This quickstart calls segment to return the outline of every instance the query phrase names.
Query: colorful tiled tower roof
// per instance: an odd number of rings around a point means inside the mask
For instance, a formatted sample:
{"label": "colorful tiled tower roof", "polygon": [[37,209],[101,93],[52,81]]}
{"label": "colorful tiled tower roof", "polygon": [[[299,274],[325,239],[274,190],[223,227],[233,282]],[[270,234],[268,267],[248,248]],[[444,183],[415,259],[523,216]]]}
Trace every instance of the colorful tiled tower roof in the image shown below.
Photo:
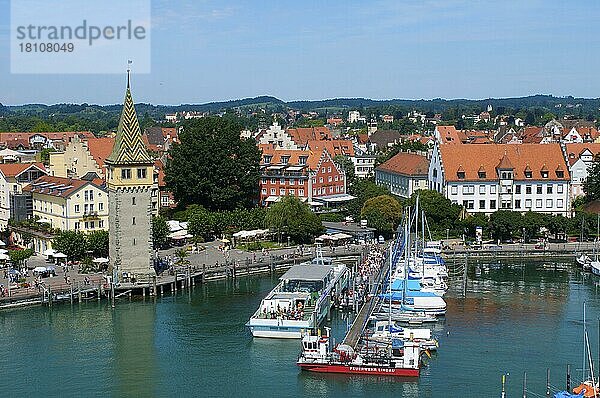
{"label": "colorful tiled tower roof", "polygon": [[120,119],[113,149],[110,155],[106,159],[106,163],[111,164],[142,164],[153,163],[153,160],[149,154],[143,141],[141,132],[130,89],[130,79],[128,70],[127,86],[122,113]]}

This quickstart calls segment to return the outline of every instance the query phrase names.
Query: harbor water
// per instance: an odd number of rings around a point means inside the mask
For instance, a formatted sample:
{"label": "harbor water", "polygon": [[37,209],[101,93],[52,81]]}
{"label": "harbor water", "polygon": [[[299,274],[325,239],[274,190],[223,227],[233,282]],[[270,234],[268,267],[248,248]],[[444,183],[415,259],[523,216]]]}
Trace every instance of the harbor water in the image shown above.
{"label": "harbor water", "polygon": [[[440,349],[428,362],[418,381],[381,377],[312,374],[300,371],[295,364],[300,348],[298,340],[253,339],[244,325],[277,281],[277,276],[257,276],[212,282],[162,298],[122,299],[113,310],[106,301],[93,300],[79,304],[14,309],[0,312],[0,395],[4,397],[43,396],[165,397],[170,396],[245,397],[320,396],[335,397],[500,397],[502,374],[506,374],[507,397],[522,397],[523,372],[527,371],[528,396],[543,396],[546,391],[546,369],[550,368],[551,390],[565,389],[566,364],[571,364],[573,384],[582,379],[583,332],[582,309],[586,302],[589,337],[596,364],[598,355],[598,319],[600,312],[597,278],[582,273],[569,263],[530,263],[483,262],[470,265],[466,297],[462,296],[462,277],[452,282],[447,298],[448,312],[444,321],[435,326],[434,333],[439,337]],[[331,324],[336,341],[340,341],[350,320],[346,314],[334,312]]]}

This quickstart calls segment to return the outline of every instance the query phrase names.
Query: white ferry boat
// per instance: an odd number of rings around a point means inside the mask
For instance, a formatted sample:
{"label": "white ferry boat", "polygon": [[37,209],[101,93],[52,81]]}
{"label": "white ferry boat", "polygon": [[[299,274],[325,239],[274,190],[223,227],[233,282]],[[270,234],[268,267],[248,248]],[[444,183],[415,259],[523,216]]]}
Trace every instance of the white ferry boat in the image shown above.
{"label": "white ferry boat", "polygon": [[262,301],[260,306],[246,325],[254,337],[281,338],[301,338],[303,333],[317,328],[326,317],[332,307],[332,297],[334,293],[338,293],[348,285],[349,275],[348,269],[344,264],[328,265],[312,265],[299,265],[291,267],[285,274],[280,277],[280,282]]}

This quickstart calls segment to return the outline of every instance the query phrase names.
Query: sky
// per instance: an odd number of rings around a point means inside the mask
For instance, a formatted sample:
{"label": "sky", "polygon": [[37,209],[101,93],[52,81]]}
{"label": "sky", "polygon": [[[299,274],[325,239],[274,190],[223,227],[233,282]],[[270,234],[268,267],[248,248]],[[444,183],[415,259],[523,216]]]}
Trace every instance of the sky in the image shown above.
{"label": "sky", "polygon": [[[456,0],[383,0],[361,1],[347,0],[315,1],[151,0],[151,73],[144,74],[132,72],[132,88],[135,101],[159,104],[201,103],[266,95],[271,95],[284,100],[314,100],[343,97],[362,97],[375,99],[490,98],[550,94],[557,96],[600,97],[600,3],[593,0],[563,1],[544,0],[498,1]],[[122,101],[125,78],[124,74],[10,74],[10,4],[9,0],[0,0],[0,104],[42,103],[77,103],[114,104]]]}

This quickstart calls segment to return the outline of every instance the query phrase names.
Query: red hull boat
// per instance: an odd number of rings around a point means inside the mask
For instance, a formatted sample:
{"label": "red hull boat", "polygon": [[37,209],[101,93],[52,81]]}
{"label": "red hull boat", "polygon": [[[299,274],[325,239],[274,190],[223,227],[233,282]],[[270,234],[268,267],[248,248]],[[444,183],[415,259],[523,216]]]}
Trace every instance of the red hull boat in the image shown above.
{"label": "red hull boat", "polygon": [[354,374],[371,375],[388,376],[411,377],[419,377],[419,369],[395,368],[383,366],[376,366],[372,365],[368,366],[362,366],[346,364],[311,364],[303,363],[299,365],[302,370],[321,373],[331,373]]}

